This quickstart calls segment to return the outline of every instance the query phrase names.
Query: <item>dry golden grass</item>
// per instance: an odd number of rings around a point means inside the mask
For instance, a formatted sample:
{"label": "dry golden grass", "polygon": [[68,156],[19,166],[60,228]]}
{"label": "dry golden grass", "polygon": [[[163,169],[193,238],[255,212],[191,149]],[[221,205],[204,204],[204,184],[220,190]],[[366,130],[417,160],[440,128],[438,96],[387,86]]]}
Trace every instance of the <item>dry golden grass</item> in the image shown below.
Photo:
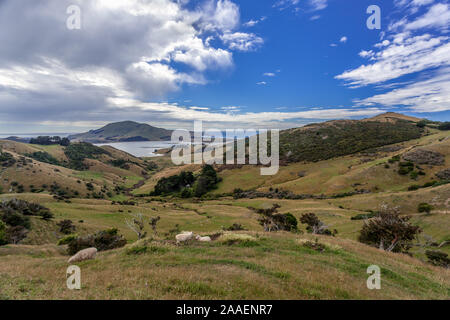
{"label": "dry golden grass", "polygon": [[[259,240],[248,247],[245,243],[226,245],[220,242],[206,243],[195,242],[188,245],[177,246],[172,242],[161,240],[149,241],[147,252],[140,254],[127,254],[127,248],[100,253],[96,260],[79,263],[82,273],[82,288],[79,292],[66,289],[67,257],[62,257],[57,251],[50,257],[37,254],[32,257],[21,254],[2,255],[0,262],[0,283],[2,299],[236,299],[448,299],[450,284],[450,272],[446,270],[430,266],[410,257],[396,254],[388,254],[352,241],[326,237],[318,237],[320,242],[326,242],[328,248],[322,253],[303,247],[299,239],[312,237],[283,233],[269,234],[250,232],[249,236]],[[366,268],[374,263],[381,267],[382,290],[368,290],[366,286],[367,275]]]}

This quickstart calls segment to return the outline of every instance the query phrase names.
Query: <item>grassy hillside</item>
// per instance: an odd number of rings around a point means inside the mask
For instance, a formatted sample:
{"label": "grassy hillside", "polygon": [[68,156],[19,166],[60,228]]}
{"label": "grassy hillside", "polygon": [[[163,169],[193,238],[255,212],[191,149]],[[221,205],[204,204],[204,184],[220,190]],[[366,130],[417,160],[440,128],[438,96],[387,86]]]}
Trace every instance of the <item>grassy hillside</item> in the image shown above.
{"label": "grassy hillside", "polygon": [[287,130],[280,133],[280,154],[281,158],[289,162],[312,161],[324,160],[340,156],[347,155],[373,148],[419,138],[424,131],[414,123],[400,119],[394,123],[377,121],[355,121],[345,120],[328,122],[321,124],[314,124],[299,128]]}
{"label": "grassy hillside", "polygon": [[[330,195],[361,190],[366,190],[372,192],[397,191],[406,190],[412,185],[422,185],[428,182],[436,180],[436,173],[450,166],[450,141],[448,132],[434,130],[429,134],[418,139],[377,148],[355,154],[321,161],[292,163],[281,167],[277,175],[271,176],[260,176],[258,167],[250,166],[229,169],[225,167],[219,174],[223,179],[218,188],[212,193],[219,194],[232,192],[237,187],[247,190],[254,190],[267,191],[271,188],[290,191],[297,194],[321,194]],[[413,179],[408,175],[398,175],[399,163],[389,163],[390,159],[421,148],[438,152],[446,157],[445,164],[432,166],[426,165],[420,166],[425,175],[420,175]]]}
{"label": "grassy hillside", "polygon": [[111,147],[105,147],[101,148],[86,144],[79,144],[75,143],[68,147],[64,147],[57,145],[48,146],[32,145],[10,141],[0,141],[0,148],[13,157],[14,163],[10,166],[2,166],[0,186],[3,193],[30,192],[39,193],[46,192],[71,198],[92,196],[111,197],[117,195],[136,184],[152,173],[156,168],[151,161],[143,160]]}
{"label": "grassy hillside", "polygon": [[[450,132],[427,128],[417,136],[415,118],[398,119],[396,114],[385,114],[374,120],[346,123],[334,122],[293,131],[288,143],[313,143],[338,137],[349,147],[352,129],[362,132],[365,123],[378,129],[400,123],[402,140],[392,144],[377,146],[381,134],[360,150],[341,156],[336,156],[337,148],[329,154],[317,143],[316,155],[330,155],[321,160],[285,163],[276,176],[261,176],[257,166],[215,166],[222,180],[216,189],[203,198],[180,199],[173,195],[165,197],[149,197],[159,179],[186,171],[199,172],[201,165],[173,166],[168,156],[153,159],[140,159],[111,147],[93,148],[83,145],[75,146],[75,154],[88,170],[75,170],[67,166],[75,158],[65,147],[32,145],[0,140],[1,187],[0,201],[16,198],[38,203],[50,209],[54,217],[50,222],[35,216],[30,217],[31,226],[27,237],[18,245],[0,246],[0,299],[305,299],[447,299],[450,294],[450,270],[430,265],[425,254],[426,250],[437,250],[450,255],[450,219],[450,184],[436,176],[450,166]],[[422,231],[412,242],[411,255],[385,252],[358,242],[358,235],[365,221],[352,219],[379,210],[382,204],[398,208],[400,215],[411,215],[411,223],[420,227]],[[82,271],[82,290],[74,292],[66,289],[67,247],[55,245],[64,237],[57,222],[71,220],[79,237],[115,227],[128,243],[127,247],[99,253],[95,260],[79,263]],[[290,214],[298,220],[304,213],[313,213],[331,230],[337,229],[336,237],[309,234],[305,226],[299,222],[298,232],[265,232],[258,220],[261,216],[254,210],[270,208],[279,204],[278,214]],[[175,235],[184,230],[214,237],[211,243],[194,242],[182,245],[175,244]],[[148,236],[137,242],[137,235],[125,224],[132,214],[142,214]],[[382,290],[367,290],[367,267],[374,264],[381,267]],[[307,199],[297,200],[277,198],[281,191],[288,191],[295,195],[310,195]],[[260,195],[237,199],[232,196],[237,187]],[[417,211],[420,203],[433,205],[430,213]],[[150,219],[160,217],[155,235],[149,225]],[[223,231],[236,224],[242,225],[241,231]],[[319,251],[311,247],[317,240],[323,247]],[[341,130],[337,136],[322,136],[335,130]],[[104,199],[95,199],[98,194],[104,194]],[[55,160],[61,165],[44,163]],[[57,195],[64,194],[63,202]],[[302,130],[311,131],[305,135]]]}
{"label": "grassy hillside", "polygon": [[[109,202],[100,200],[78,200],[72,204],[58,203],[49,197],[32,195],[20,195],[25,198],[37,200],[52,209],[56,216],[55,220],[70,218],[74,221],[78,232],[83,234],[108,227],[116,227],[132,242],[137,238],[125,225],[124,220],[129,212],[143,212],[146,217],[162,216],[157,235],[151,234],[148,240],[130,244],[124,248],[100,253],[96,260],[78,263],[82,270],[83,290],[75,292],[65,289],[65,276],[68,257],[62,249],[54,244],[57,237],[52,238],[51,233],[61,237],[53,222],[40,223],[39,234],[48,234],[45,240],[34,233],[28,242],[35,245],[8,245],[0,248],[0,283],[3,299],[111,299],[119,298],[132,299],[280,299],[446,299],[450,292],[450,271],[432,266],[415,258],[400,254],[387,253],[353,241],[355,231],[360,227],[361,221],[353,221],[349,218],[359,212],[362,206],[376,199],[353,199],[347,203],[351,208],[340,209],[337,202],[280,200],[282,212],[289,211],[298,216],[300,212],[315,211],[325,222],[340,230],[338,237],[315,236],[282,232],[265,234],[257,223],[256,214],[247,207],[268,207],[273,200],[261,199],[235,201],[229,200],[209,201],[198,203],[151,202],[141,201],[137,206],[111,206]],[[213,234],[233,223],[241,223],[248,231],[238,231],[226,234],[211,243],[195,243],[179,246],[175,244],[173,234],[166,234],[178,224],[178,230],[191,230],[204,235]],[[373,264],[380,265],[382,272],[382,290],[368,290],[366,286],[367,275],[366,268]],[[316,237],[325,247],[325,251],[318,252],[303,245],[308,240],[315,241]],[[422,222],[428,233],[438,226],[428,227]],[[225,239],[243,239],[230,242]]]}

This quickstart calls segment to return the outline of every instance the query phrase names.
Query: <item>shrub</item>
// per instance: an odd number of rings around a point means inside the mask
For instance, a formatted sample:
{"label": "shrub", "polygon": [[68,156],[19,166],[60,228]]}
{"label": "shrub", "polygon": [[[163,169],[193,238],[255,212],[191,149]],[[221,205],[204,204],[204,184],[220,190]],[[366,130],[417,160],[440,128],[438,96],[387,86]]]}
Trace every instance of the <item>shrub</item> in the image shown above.
{"label": "shrub", "polygon": [[184,188],[181,192],[180,197],[183,198],[191,198],[193,194],[192,191],[192,189],[188,188]]}
{"label": "shrub", "polygon": [[240,224],[234,223],[233,225],[227,228],[224,228],[224,231],[242,231],[247,230]]}
{"label": "shrub", "polygon": [[12,227],[15,227],[20,226],[26,228],[30,228],[30,222],[29,218],[18,212],[11,210],[6,210],[8,211],[4,211],[1,218],[3,222]]}
{"label": "shrub", "polygon": [[321,221],[319,219],[314,213],[306,213],[305,215],[304,213],[300,219],[300,222],[307,225],[307,231],[314,234],[333,235],[337,234],[337,229],[332,232],[328,229],[326,225]]}
{"label": "shrub", "polygon": [[326,247],[324,244],[319,243],[319,241],[316,237],[315,242],[309,241],[309,240],[304,242],[302,245],[307,248],[320,252],[321,252],[325,251]]}
{"label": "shrub", "polygon": [[49,153],[40,151],[39,152],[35,152],[30,154],[25,154],[25,156],[26,156],[41,162],[50,164],[55,165],[61,165],[59,161],[51,155]]}
{"label": "shrub", "polygon": [[418,185],[412,185],[408,187],[408,191],[414,191],[419,189],[421,187]]}
{"label": "shrub", "polygon": [[126,245],[126,241],[122,235],[118,235],[118,229],[110,229],[108,230],[100,231],[94,234],[83,237],[78,237],[69,243],[68,253],[71,255],[75,254],[81,250],[88,248],[95,247],[99,251],[104,251],[122,247]]}
{"label": "shrub", "polygon": [[78,238],[78,235],[76,234],[70,234],[58,240],[57,244],[58,246],[63,245],[69,244],[70,243]]}
{"label": "shrub", "polygon": [[138,255],[146,253],[148,248],[147,246],[140,246],[136,245],[126,249],[126,254],[131,255]]}
{"label": "shrub", "polygon": [[427,203],[420,203],[418,206],[418,212],[421,213],[426,212],[428,215],[433,210],[433,206]]}
{"label": "shrub", "polygon": [[277,204],[273,204],[272,208],[266,209],[261,209],[249,208],[261,215],[261,216],[258,220],[261,226],[263,226],[265,231],[282,231],[280,230],[289,231],[297,231],[297,224],[298,226],[297,220],[291,213],[281,214],[276,213],[278,208],[281,207]]}
{"label": "shrub", "polygon": [[4,245],[8,243],[6,239],[6,224],[2,221],[0,219],[0,246]]}
{"label": "shrub", "polygon": [[426,253],[427,259],[428,257],[428,262],[436,266],[438,266],[446,268],[450,268],[450,258],[448,258],[448,254],[438,251],[427,250]]}
{"label": "shrub", "polygon": [[450,130],[450,122],[445,122],[441,124],[438,127],[439,130]]}
{"label": "shrub", "polygon": [[351,220],[365,220],[371,218],[372,218],[377,215],[376,214],[376,213],[372,211],[366,214],[359,214],[355,216],[351,217]]}
{"label": "shrub", "polygon": [[413,179],[417,179],[419,175],[420,174],[416,171],[412,171],[410,174],[410,178]]}
{"label": "shrub", "polygon": [[63,220],[57,223],[58,224],[56,225],[60,227],[60,229],[59,231],[64,234],[68,235],[74,232],[76,228],[71,220]]}
{"label": "shrub", "polygon": [[163,195],[168,194],[179,191],[183,188],[190,186],[194,183],[195,179],[192,172],[184,172],[184,171],[177,175],[163,178],[159,180],[152,195]]}
{"label": "shrub", "polygon": [[21,241],[27,237],[28,231],[25,227],[21,226],[12,226],[14,227],[9,227],[6,231],[5,236],[6,240],[8,243],[17,244]]}
{"label": "shrub", "polygon": [[400,252],[407,253],[411,247],[411,242],[421,231],[420,227],[409,224],[410,217],[400,217],[397,210],[388,208],[386,205],[379,214],[375,218],[365,221],[358,238],[359,241],[366,244],[377,247],[380,249],[391,252]]}

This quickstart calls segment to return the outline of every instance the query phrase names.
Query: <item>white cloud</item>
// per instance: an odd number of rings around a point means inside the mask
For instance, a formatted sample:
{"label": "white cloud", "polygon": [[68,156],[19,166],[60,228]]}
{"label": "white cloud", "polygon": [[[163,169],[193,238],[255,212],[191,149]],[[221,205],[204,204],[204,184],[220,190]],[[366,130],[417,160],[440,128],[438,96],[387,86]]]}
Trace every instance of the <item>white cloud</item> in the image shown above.
{"label": "white cloud", "polygon": [[436,28],[440,28],[444,30],[448,30],[450,23],[450,9],[449,4],[439,3],[432,6],[426,14],[411,22],[405,24],[404,27],[405,30],[415,30],[423,28],[429,28],[433,27]]}
{"label": "white cloud", "polygon": [[359,57],[360,56],[363,58],[373,57],[374,53],[373,50],[365,51],[367,50],[363,50],[359,53]]}
{"label": "white cloud", "polygon": [[[284,10],[290,7],[294,7],[294,11],[296,12],[300,10],[299,6],[300,4],[300,0],[279,0],[272,6],[279,9],[280,10]],[[328,0],[308,0],[307,6],[310,11],[317,11],[325,9],[328,5]]]}
{"label": "white cloud", "polygon": [[[4,0],[1,5],[0,16],[0,29],[9,31],[0,33],[0,99],[0,113],[2,120],[11,123],[18,121],[24,123],[63,123],[77,118],[77,123],[95,123],[98,119],[143,118],[142,108],[128,106],[125,114],[112,101],[127,99],[131,101],[161,101],[168,93],[178,90],[184,85],[202,85],[208,82],[204,75],[211,70],[231,69],[233,65],[233,55],[230,49],[245,51],[253,50],[264,43],[261,37],[239,31],[240,19],[239,7],[230,0],[207,0],[204,5],[193,8],[186,6],[187,1],[157,0],[62,0],[56,1],[48,0],[34,1],[26,4],[22,1]],[[74,3],[82,8],[82,29],[73,31],[66,29],[66,8]],[[174,105],[167,105],[164,109],[156,108],[152,118],[160,120]],[[191,111],[208,111],[203,107],[185,107]],[[223,38],[229,48],[214,40]],[[183,121],[182,117],[169,113],[176,119]]]}
{"label": "white cloud", "polygon": [[258,82],[255,84],[260,85],[265,85],[268,83],[264,81],[260,81],[262,82]]}
{"label": "white cloud", "polygon": [[342,36],[344,37],[341,37],[340,42],[342,43],[346,43],[348,39],[346,36]]}
{"label": "white cloud", "polygon": [[244,51],[251,51],[255,50],[261,46],[265,42],[262,38],[252,33],[247,33],[237,32],[235,33],[226,33],[221,36],[221,40],[232,50]]}
{"label": "white cloud", "polygon": [[243,25],[247,27],[252,27],[256,25],[261,22],[265,21],[268,18],[264,16],[259,19],[255,20],[252,19],[245,23]]}
{"label": "white cloud", "polygon": [[315,10],[322,10],[324,9],[329,5],[327,4],[328,0],[309,0],[310,4],[313,8]]}
{"label": "white cloud", "polygon": [[383,94],[376,95],[359,101],[356,101],[358,106],[371,106],[375,105],[394,106],[406,106],[410,111],[419,112],[437,112],[450,110],[450,70],[448,67],[437,74],[437,75],[427,80],[415,82]]}
{"label": "white cloud", "polygon": [[271,72],[267,72],[263,74],[264,76],[271,77],[275,77],[276,75],[276,74]]}
{"label": "white cloud", "polygon": [[240,13],[239,8],[236,4],[231,1],[227,0],[218,0],[217,2],[213,1],[208,1],[202,9],[201,14],[202,28],[206,30],[213,31],[231,32],[233,30],[238,26],[240,18]]}
{"label": "white cloud", "polygon": [[[379,83],[394,79],[404,75],[422,71],[431,68],[445,66],[450,64],[450,44],[446,36],[434,37],[428,34],[406,38],[405,35],[399,35],[394,38],[394,41],[372,56],[374,63],[367,65],[363,65],[355,69],[344,72],[335,78],[345,80],[350,86],[362,86]],[[363,53],[364,56],[369,53]]]}

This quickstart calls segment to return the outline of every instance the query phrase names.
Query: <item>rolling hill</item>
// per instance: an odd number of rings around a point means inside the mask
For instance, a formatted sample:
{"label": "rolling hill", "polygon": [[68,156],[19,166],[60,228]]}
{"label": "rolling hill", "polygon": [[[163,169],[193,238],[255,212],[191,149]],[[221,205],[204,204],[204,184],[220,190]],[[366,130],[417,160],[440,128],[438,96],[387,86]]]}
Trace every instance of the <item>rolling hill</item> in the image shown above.
{"label": "rolling hill", "polygon": [[172,131],[151,126],[147,124],[143,124],[131,121],[125,121],[123,122],[111,123],[99,129],[90,131],[86,133],[71,135],[68,138],[73,141],[80,141],[92,143],[124,142],[139,141],[166,141],[170,140]]}
{"label": "rolling hill", "polygon": [[[71,147],[31,145],[12,141],[0,141],[1,200],[20,199],[46,206],[55,217],[49,221],[30,215],[31,228],[26,238],[19,243],[0,246],[0,299],[275,299],[449,299],[450,271],[427,262],[426,250],[436,250],[450,255],[450,219],[450,184],[439,175],[450,167],[450,133],[432,128],[418,128],[416,119],[406,119],[400,115],[388,114],[360,121],[334,121],[283,131],[283,142],[295,156],[303,157],[302,148],[314,155],[285,162],[276,176],[260,176],[258,166],[215,166],[222,181],[217,188],[202,198],[183,199],[176,194],[158,197],[149,195],[159,179],[177,174],[184,170],[196,173],[202,168],[198,165],[174,166],[167,155],[151,161],[134,157],[110,146],[98,147],[72,142]],[[411,216],[410,222],[423,230],[412,243],[409,254],[386,252],[359,242],[357,238],[365,220],[353,218],[375,212],[384,204],[398,208],[400,214]],[[67,219],[72,221],[79,236],[87,236],[99,231],[114,228],[128,241],[126,247],[100,252],[95,260],[78,263],[83,271],[82,290],[70,291],[65,286],[68,255],[66,245],[58,246],[57,242],[65,236],[56,223]],[[299,221],[303,213],[313,213],[328,227],[339,231],[335,236],[313,235],[299,222],[297,232],[264,232],[255,209],[267,209],[279,204],[279,214],[289,213]],[[174,236],[182,230],[216,238],[208,243],[176,244]],[[132,214],[143,214],[147,237],[141,241],[125,222]],[[382,290],[367,290],[367,267],[375,264],[381,267]],[[420,203],[433,205],[430,213],[417,211]],[[156,230],[150,229],[149,220],[160,216]],[[234,198],[236,187],[244,190],[248,196]],[[296,199],[283,196],[287,193],[310,196]],[[72,167],[74,160],[82,160],[80,170]],[[235,225],[240,225],[243,230],[225,231]],[[323,249],[315,250],[310,243],[320,243]]]}

